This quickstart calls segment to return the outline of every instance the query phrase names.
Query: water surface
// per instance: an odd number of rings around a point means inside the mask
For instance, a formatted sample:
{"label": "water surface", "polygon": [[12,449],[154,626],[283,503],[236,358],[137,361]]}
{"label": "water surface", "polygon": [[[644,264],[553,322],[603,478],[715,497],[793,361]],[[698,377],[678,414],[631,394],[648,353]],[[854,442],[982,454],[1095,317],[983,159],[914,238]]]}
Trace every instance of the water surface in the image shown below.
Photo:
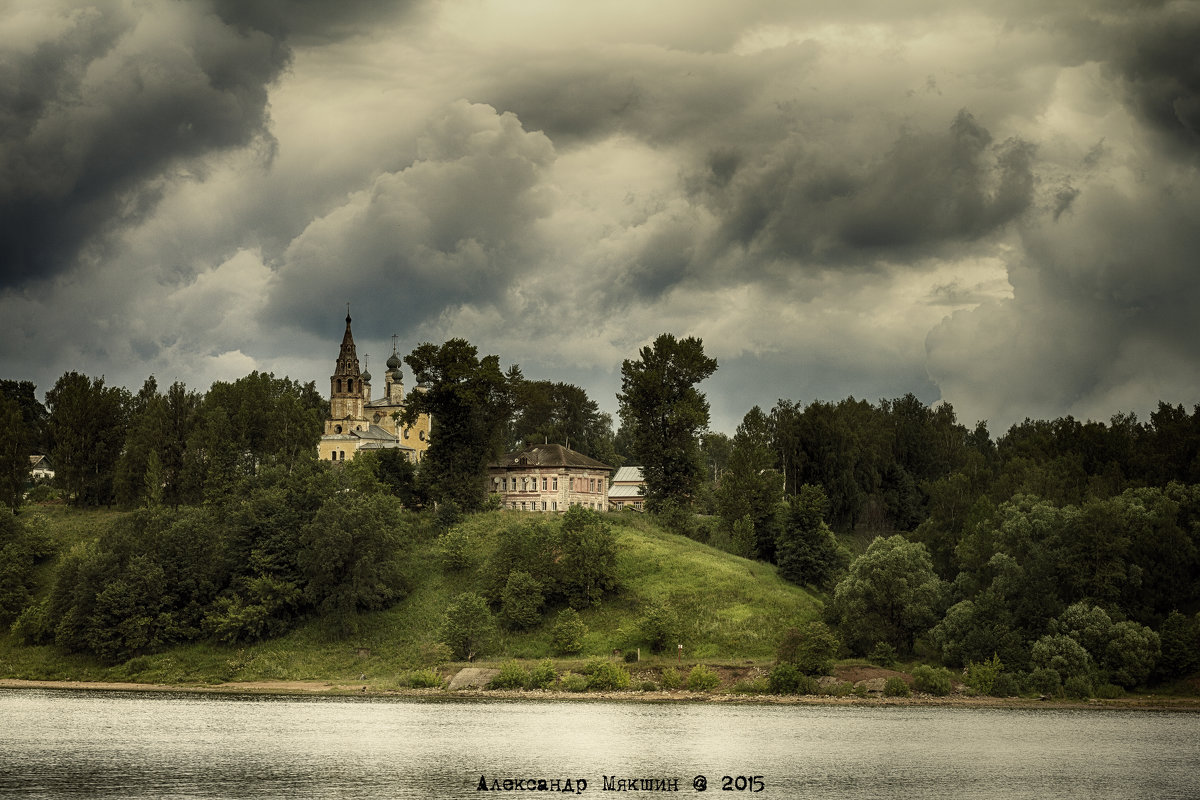
{"label": "water surface", "polygon": [[[1095,798],[1162,800],[1200,798],[1200,714],[1037,709],[621,703],[598,701],[425,701],[384,698],[324,698],[0,689],[0,797],[211,798],[315,797],[330,798],[474,798],[496,796],[477,789],[480,780],[529,779],[587,781],[585,796],[618,796],[604,789],[604,777],[678,779],[679,792],[624,792],[632,796],[733,797],[751,792],[722,791],[722,776],[763,776],[760,797],[865,800],[869,798]],[[550,796],[550,791],[501,791],[502,796]],[[703,793],[692,786],[697,775],[708,779]]]}

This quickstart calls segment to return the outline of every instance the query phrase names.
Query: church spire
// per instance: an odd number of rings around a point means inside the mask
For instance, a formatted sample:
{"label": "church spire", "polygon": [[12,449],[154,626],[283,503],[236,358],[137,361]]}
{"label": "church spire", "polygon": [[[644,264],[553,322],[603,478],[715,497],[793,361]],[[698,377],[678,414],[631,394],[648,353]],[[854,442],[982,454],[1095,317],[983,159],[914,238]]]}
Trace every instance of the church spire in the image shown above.
{"label": "church spire", "polygon": [[335,371],[331,378],[331,418],[336,419],[362,416],[362,407],[365,401],[363,381],[357,356],[351,328],[351,318],[349,312],[349,304],[347,304],[346,326],[338,357],[335,366]]}

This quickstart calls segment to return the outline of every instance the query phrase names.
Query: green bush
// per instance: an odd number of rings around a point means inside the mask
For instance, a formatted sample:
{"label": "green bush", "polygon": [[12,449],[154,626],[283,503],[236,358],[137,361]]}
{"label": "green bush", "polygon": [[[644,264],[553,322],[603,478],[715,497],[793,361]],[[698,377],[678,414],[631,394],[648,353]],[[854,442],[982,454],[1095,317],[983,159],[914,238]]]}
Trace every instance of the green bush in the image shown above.
{"label": "green bush", "polygon": [[641,682],[639,687],[641,691],[646,692],[656,691],[658,687],[653,681],[649,680],[645,680]]}
{"label": "green bush", "polygon": [[561,685],[564,690],[571,692],[586,692],[589,686],[589,681],[588,677],[580,674],[570,672],[566,672],[561,677]]}
{"label": "green bush", "polygon": [[1097,686],[1095,690],[1095,697],[1103,699],[1115,699],[1124,696],[1125,690],[1120,686],[1106,682]]}
{"label": "green bush", "polygon": [[682,641],[682,626],[675,610],[671,606],[657,601],[648,607],[639,621],[639,630],[643,638],[648,642],[651,652],[656,653],[672,650]]}
{"label": "green bush", "polygon": [[496,628],[493,616],[484,599],[476,593],[464,593],[456,597],[446,609],[440,633],[440,640],[448,645],[456,657],[471,661],[478,655],[483,655],[489,650],[495,638]]}
{"label": "green bush", "polygon": [[530,689],[549,689],[557,682],[558,674],[551,659],[545,659],[541,661],[530,671],[526,686]]}
{"label": "green bush", "polygon": [[895,666],[898,659],[898,655],[895,647],[886,642],[880,641],[874,647],[868,656],[868,660],[872,663],[885,668],[891,668]]}
{"label": "green bush", "polygon": [[588,674],[587,683],[587,689],[600,691],[611,690],[622,690],[630,687],[630,675],[622,666],[606,661],[593,661],[588,663],[584,671]]}
{"label": "green bush", "polygon": [[439,536],[438,545],[443,567],[446,571],[455,572],[463,570],[469,565],[471,560],[470,537],[466,528],[456,527]]}
{"label": "green bush", "polygon": [[1041,637],[1032,647],[1030,653],[1032,665],[1036,668],[1050,668],[1056,670],[1065,681],[1072,677],[1089,675],[1093,668],[1092,658],[1086,649],[1074,639],[1064,634],[1053,634]]}
{"label": "green bush", "polygon": [[573,654],[581,652],[584,646],[584,640],[588,629],[575,609],[567,608],[560,612],[553,627],[551,638],[551,645],[556,652],[562,654]]}
{"label": "green bush", "polygon": [[408,677],[408,683],[413,688],[441,688],[444,682],[441,676],[434,669],[422,669],[410,673]]}
{"label": "green bush", "polygon": [[626,663],[637,663],[639,660],[639,652],[634,648],[633,650],[628,650],[623,653],[623,661]]}
{"label": "green bush", "polygon": [[488,685],[489,689],[520,689],[525,687],[530,677],[528,670],[517,661],[507,661],[502,664],[498,674],[491,679]]}
{"label": "green bush", "polygon": [[1091,680],[1087,676],[1079,675],[1073,675],[1064,681],[1064,691],[1067,696],[1073,699],[1086,699],[1091,697],[1093,693],[1093,686]]}
{"label": "green bush", "polygon": [[701,664],[696,664],[688,675],[687,686],[690,691],[707,692],[714,689],[720,685],[720,677],[715,671]]}
{"label": "green bush", "polygon": [[911,696],[911,690],[907,682],[899,676],[891,676],[886,682],[883,691],[884,697],[907,697]]}
{"label": "green bush", "polygon": [[952,677],[949,671],[943,668],[935,668],[922,664],[914,668],[912,672],[913,682],[913,688],[918,692],[938,696],[948,695],[952,690]]}
{"label": "green bush", "polygon": [[767,678],[768,688],[772,694],[798,695],[803,694],[817,694],[819,686],[816,680],[804,674],[796,665],[788,663],[782,663],[777,665],[772,669]]}
{"label": "green bush", "polygon": [[665,690],[669,690],[678,689],[682,684],[682,678],[679,672],[674,667],[668,667],[661,671],[660,681],[661,687]]}
{"label": "green bush", "polygon": [[1012,673],[1002,672],[995,679],[990,694],[996,697],[1011,697],[1020,695],[1020,685],[1016,677]]}
{"label": "green bush", "polygon": [[1060,673],[1052,668],[1041,667],[1032,671],[1027,678],[1026,685],[1031,691],[1048,696],[1058,696],[1062,691],[1062,679]]}
{"label": "green bush", "polygon": [[786,631],[777,649],[778,661],[795,664],[803,673],[811,675],[825,675],[830,673],[840,645],[838,638],[823,622],[816,621],[810,623],[802,629],[793,627]]}
{"label": "green bush", "polygon": [[509,629],[524,630],[534,626],[541,620],[541,610],[544,603],[542,584],[526,571],[515,570],[510,573],[500,596],[501,603],[499,617],[502,623]]}
{"label": "green bush", "polygon": [[965,679],[967,685],[980,695],[991,695],[996,678],[1002,671],[1003,665],[997,655],[993,654],[992,660],[980,662],[968,662]]}

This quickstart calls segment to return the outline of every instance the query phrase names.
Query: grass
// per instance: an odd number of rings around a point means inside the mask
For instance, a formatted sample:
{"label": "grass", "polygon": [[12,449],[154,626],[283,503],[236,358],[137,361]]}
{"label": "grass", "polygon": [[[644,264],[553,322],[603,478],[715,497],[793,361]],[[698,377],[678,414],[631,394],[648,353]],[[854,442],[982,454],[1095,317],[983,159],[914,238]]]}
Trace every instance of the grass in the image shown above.
{"label": "grass", "polygon": [[[342,638],[321,618],[311,618],[284,636],[240,647],[197,642],[134,658],[125,663],[109,667],[87,656],[65,654],[52,647],[25,647],[16,643],[10,633],[0,637],[0,676],[33,679],[126,681],[164,683],[210,683],[228,681],[356,680],[361,676],[378,683],[401,681],[404,675],[448,661],[436,639],[445,607],[459,593],[479,590],[478,569],[493,546],[497,530],[529,522],[529,513],[498,511],[469,517],[463,524],[471,538],[471,563],[455,573],[442,569],[437,539],[413,542],[405,568],[411,582],[410,594],[387,610],[360,615],[357,633]],[[590,658],[611,655],[613,650],[641,648],[645,663],[674,663],[676,652],[653,658],[639,634],[638,620],[650,602],[670,603],[684,624],[684,659],[690,663],[770,659],[785,628],[818,618],[822,599],[781,579],[772,565],[743,559],[660,529],[648,516],[629,514],[606,515],[618,542],[619,593],[580,613],[588,629],[583,651],[574,657],[580,666]],[[62,506],[45,506],[37,510],[64,552],[76,543],[95,538],[120,512],[81,511]],[[514,658],[533,661],[558,655],[551,648],[551,630],[559,608],[549,608],[538,626],[523,632],[501,632],[489,663]],[[48,591],[55,566],[52,560],[38,577],[42,592]],[[573,669],[574,661],[557,658],[561,669]]]}

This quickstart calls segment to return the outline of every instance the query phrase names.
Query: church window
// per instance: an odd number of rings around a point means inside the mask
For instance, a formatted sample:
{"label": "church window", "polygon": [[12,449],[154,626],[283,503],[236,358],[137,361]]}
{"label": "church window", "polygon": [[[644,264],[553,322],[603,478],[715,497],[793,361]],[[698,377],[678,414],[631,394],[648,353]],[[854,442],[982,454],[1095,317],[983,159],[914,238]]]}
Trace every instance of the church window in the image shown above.
{"label": "church window", "polygon": [[339,394],[343,391],[342,386],[342,381],[339,377],[336,382],[336,390]]}
{"label": "church window", "polygon": [[420,431],[419,433],[419,437],[420,441],[424,441],[426,440],[426,436],[424,431]]}

